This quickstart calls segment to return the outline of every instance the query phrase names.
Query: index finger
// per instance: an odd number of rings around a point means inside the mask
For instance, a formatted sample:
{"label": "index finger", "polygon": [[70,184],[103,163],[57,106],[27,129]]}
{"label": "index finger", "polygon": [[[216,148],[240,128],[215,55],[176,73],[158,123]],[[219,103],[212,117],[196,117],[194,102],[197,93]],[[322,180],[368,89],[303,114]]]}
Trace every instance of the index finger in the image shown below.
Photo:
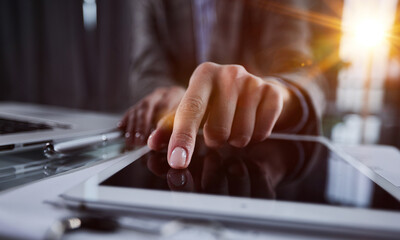
{"label": "index finger", "polygon": [[172,168],[180,169],[185,168],[189,165],[191,157],[193,153],[197,133],[202,120],[206,111],[209,100],[212,90],[212,79],[214,74],[213,71],[217,65],[208,63],[198,67],[192,76],[188,88],[177,109],[174,121],[173,129],[168,148],[168,162]]}

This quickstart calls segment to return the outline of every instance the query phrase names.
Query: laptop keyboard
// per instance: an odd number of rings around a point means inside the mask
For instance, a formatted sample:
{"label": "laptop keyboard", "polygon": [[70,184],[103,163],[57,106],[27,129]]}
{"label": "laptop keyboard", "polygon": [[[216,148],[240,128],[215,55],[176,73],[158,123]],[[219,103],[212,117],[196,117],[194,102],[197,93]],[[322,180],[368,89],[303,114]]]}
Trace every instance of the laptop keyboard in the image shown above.
{"label": "laptop keyboard", "polygon": [[35,123],[22,121],[0,118],[0,134],[10,134],[14,133],[27,132],[41,130],[48,130],[52,129],[52,127],[48,125],[40,123]]}

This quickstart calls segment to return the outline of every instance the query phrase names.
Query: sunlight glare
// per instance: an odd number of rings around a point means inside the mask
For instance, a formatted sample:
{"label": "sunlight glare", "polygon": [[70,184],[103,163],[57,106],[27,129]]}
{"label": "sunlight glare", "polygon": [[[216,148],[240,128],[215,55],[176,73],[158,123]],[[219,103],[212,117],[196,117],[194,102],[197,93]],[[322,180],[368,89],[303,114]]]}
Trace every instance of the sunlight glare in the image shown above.
{"label": "sunlight glare", "polygon": [[372,48],[382,44],[387,40],[387,26],[384,22],[379,19],[375,19],[369,18],[371,19],[362,19],[358,21],[358,22],[354,24],[354,32],[353,30],[355,44],[356,43],[360,44],[368,48]]}

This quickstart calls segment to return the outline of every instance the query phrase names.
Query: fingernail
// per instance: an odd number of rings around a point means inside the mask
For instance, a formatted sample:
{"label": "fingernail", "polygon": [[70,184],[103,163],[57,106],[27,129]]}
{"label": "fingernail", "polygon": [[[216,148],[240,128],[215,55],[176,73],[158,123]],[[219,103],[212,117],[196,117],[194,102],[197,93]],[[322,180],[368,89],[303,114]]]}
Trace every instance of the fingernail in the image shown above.
{"label": "fingernail", "polygon": [[154,136],[156,131],[154,129],[149,136],[148,140],[149,140]]}
{"label": "fingernail", "polygon": [[151,132],[151,133],[148,138],[147,141],[147,143],[148,145],[152,143],[150,142],[153,140],[151,140],[155,133],[155,131]]}
{"label": "fingernail", "polygon": [[117,123],[117,127],[120,128],[122,126],[122,122],[121,121]]}
{"label": "fingernail", "polygon": [[135,138],[139,139],[142,138],[143,135],[139,132],[136,132],[135,134]]}
{"label": "fingernail", "polygon": [[130,132],[126,132],[125,134],[125,138],[130,138],[131,136]]}
{"label": "fingernail", "polygon": [[184,168],[185,166],[187,155],[187,154],[186,150],[180,147],[176,147],[172,152],[170,158],[170,166],[174,168]]}

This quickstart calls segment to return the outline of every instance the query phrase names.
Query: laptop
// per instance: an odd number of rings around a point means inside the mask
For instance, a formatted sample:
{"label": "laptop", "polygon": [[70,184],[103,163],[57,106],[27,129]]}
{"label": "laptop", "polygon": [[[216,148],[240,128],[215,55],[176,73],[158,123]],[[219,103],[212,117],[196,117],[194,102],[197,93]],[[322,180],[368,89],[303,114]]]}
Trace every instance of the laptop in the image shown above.
{"label": "laptop", "polygon": [[9,102],[0,103],[0,153],[5,152],[20,150],[42,146],[49,142],[68,140],[86,136],[94,135],[109,132],[115,130],[118,121],[120,116],[65,108],[32,104]]}

